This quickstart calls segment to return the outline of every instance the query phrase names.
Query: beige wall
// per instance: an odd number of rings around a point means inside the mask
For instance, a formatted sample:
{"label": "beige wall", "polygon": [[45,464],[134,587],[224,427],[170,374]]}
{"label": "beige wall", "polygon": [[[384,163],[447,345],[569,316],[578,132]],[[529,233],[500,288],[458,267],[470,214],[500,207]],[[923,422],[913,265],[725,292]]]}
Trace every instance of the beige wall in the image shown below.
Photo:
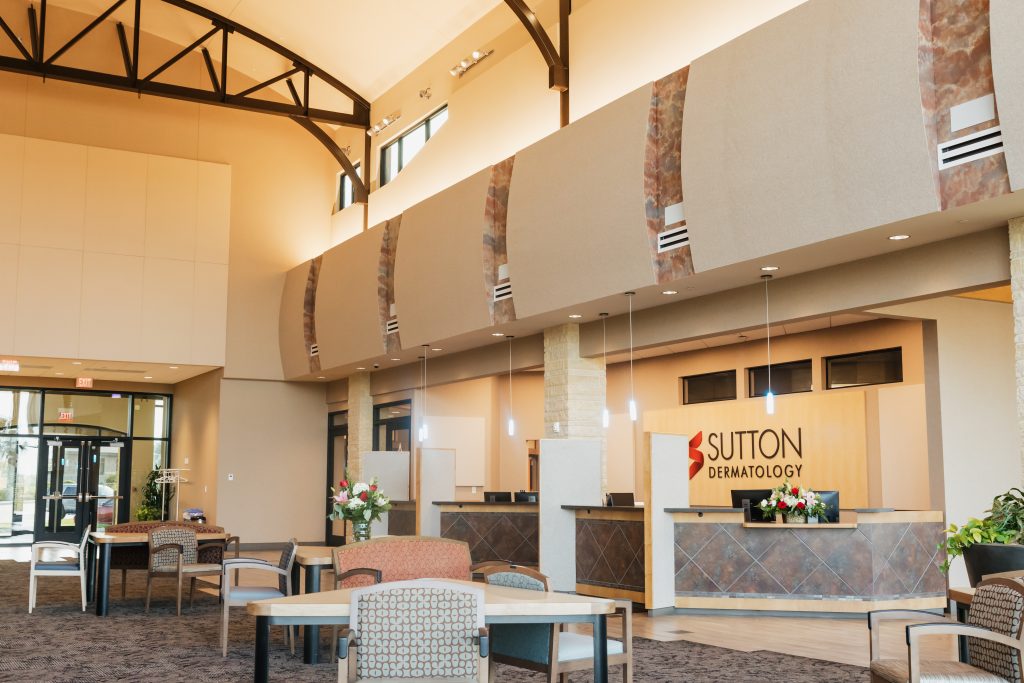
{"label": "beige wall", "polygon": [[498,377],[496,393],[497,397],[495,420],[497,427],[497,438],[496,465],[491,482],[496,489],[514,491],[529,489],[529,478],[527,441],[544,438],[544,380],[542,372],[523,372],[512,375],[511,413],[516,421],[516,434],[510,437],[505,428],[509,414],[509,381],[506,375]]}
{"label": "beige wall", "polygon": [[223,376],[223,370],[215,370],[177,384],[174,389],[171,436],[173,444],[170,467],[189,469],[184,475],[190,482],[181,486],[179,504],[181,510],[192,507],[200,508],[205,512],[209,523],[217,525],[217,469],[219,450],[220,389]]}
{"label": "beige wall", "polygon": [[323,540],[326,496],[326,450],[325,387],[321,384],[310,384],[226,379],[221,382],[218,450],[216,520],[244,543],[282,542],[292,537],[305,542]]}

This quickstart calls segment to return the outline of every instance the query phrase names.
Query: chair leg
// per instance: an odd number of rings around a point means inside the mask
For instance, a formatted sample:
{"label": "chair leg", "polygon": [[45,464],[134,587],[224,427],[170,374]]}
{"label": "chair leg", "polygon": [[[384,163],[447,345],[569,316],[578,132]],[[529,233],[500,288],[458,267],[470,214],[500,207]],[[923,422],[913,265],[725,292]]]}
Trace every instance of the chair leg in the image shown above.
{"label": "chair leg", "polygon": [[85,612],[87,608],[86,580],[86,574],[84,570],[80,572],[81,603],[82,605],[82,611]]}
{"label": "chair leg", "polygon": [[227,656],[228,637],[229,615],[229,605],[228,601],[223,601],[222,614],[222,632],[221,636],[223,657]]}
{"label": "chair leg", "polygon": [[193,606],[193,602],[194,594],[196,583],[196,578],[192,577],[190,582],[189,605],[189,609],[191,610]]}
{"label": "chair leg", "polygon": [[560,676],[560,682],[563,683],[569,683],[569,674],[567,673],[562,673]]}
{"label": "chair leg", "polygon": [[29,601],[28,611],[30,615],[35,607],[36,595],[36,589],[37,577],[30,569],[30,578]]}
{"label": "chair leg", "polygon": [[121,573],[121,598],[125,600],[126,594],[126,580],[127,570],[122,568]]}
{"label": "chair leg", "polygon": [[177,576],[177,616],[181,617],[181,607],[182,587],[183,577],[180,571]]}
{"label": "chair leg", "polygon": [[153,575],[147,572],[147,581],[145,603],[145,613],[148,613],[150,608],[152,581]]}
{"label": "chair leg", "polygon": [[623,665],[623,683],[632,683],[633,679],[633,673],[632,669],[633,667],[631,662],[624,662]]}

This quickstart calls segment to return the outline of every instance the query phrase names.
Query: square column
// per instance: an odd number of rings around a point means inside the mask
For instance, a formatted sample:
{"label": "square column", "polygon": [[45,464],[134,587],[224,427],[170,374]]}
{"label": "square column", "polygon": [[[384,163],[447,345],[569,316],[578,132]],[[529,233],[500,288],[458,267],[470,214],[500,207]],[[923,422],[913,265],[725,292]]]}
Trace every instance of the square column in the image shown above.
{"label": "square column", "polygon": [[357,480],[363,476],[362,453],[373,450],[373,401],[371,393],[369,372],[359,372],[348,376],[348,451],[347,455],[348,475]]}

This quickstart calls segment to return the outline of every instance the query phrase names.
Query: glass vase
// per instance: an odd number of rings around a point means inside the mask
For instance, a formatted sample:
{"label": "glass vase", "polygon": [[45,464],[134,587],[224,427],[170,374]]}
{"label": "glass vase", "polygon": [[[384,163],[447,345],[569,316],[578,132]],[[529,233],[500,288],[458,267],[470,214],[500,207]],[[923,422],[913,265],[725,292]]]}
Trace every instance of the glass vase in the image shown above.
{"label": "glass vase", "polygon": [[369,540],[371,537],[371,526],[370,522],[363,520],[352,520],[353,534],[353,540],[357,542]]}
{"label": "glass vase", "polygon": [[804,524],[807,522],[807,518],[800,514],[785,514],[785,524]]}

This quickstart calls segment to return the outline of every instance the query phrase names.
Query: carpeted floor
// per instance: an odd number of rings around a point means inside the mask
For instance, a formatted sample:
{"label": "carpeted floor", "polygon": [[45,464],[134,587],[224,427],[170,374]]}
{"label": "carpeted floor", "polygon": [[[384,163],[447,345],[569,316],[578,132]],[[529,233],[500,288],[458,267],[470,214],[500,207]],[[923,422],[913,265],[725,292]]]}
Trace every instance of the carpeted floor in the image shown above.
{"label": "carpeted floor", "polygon": [[[197,595],[195,607],[179,618],[174,615],[173,581],[155,583],[153,607],[148,615],[142,613],[145,577],[143,572],[129,572],[128,597],[121,601],[119,584],[112,587],[110,617],[98,619],[92,610],[82,613],[78,601],[78,584],[74,579],[42,577],[38,591],[37,608],[31,616],[27,612],[28,564],[0,560],[0,681],[190,681],[251,681],[255,619],[247,616],[243,608],[232,608],[228,658],[219,655],[220,609],[214,596]],[[684,681],[699,683],[734,683],[746,681],[784,680],[788,683],[839,683],[868,681],[868,673],[862,668],[762,651],[749,653],[684,642],[661,642],[634,639],[636,683],[664,683]],[[272,628],[270,675],[276,681],[336,681],[336,668],[329,663],[312,666],[302,664],[300,639],[297,656],[291,656],[284,642],[282,627]],[[495,679],[502,683],[541,683],[545,676],[499,665]],[[322,629],[323,654],[327,652],[330,629]],[[592,680],[587,672],[572,675],[572,682]],[[611,681],[621,681],[619,670],[611,669]]]}

